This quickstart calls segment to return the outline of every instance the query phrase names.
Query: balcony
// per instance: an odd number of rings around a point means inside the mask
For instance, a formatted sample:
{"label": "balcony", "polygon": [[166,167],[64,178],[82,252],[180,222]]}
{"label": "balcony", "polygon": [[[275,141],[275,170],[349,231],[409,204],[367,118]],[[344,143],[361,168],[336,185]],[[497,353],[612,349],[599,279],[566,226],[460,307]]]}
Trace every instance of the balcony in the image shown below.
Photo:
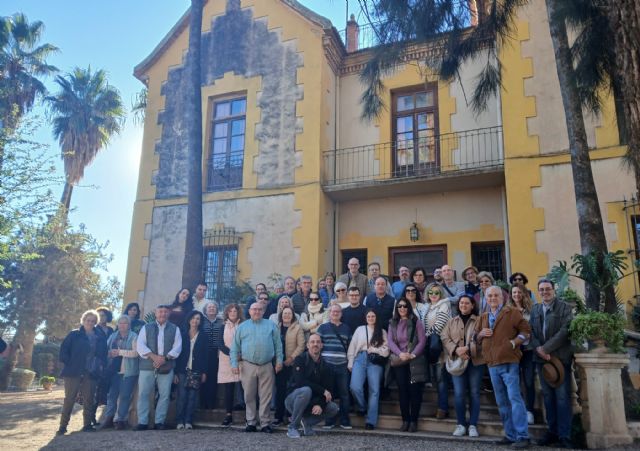
{"label": "balcony", "polygon": [[447,191],[502,185],[504,181],[504,170],[502,126],[491,127],[437,135],[423,136],[417,139],[325,151],[323,156],[324,168],[322,185],[325,192],[335,200],[340,201]]}

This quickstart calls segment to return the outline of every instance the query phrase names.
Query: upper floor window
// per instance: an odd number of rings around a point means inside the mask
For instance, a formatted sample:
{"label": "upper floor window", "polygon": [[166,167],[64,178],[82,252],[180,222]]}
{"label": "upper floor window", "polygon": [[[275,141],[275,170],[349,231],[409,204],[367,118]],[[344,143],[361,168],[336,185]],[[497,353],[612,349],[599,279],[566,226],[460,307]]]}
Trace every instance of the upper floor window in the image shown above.
{"label": "upper floor window", "polygon": [[439,165],[439,158],[437,144],[437,95],[435,85],[427,88],[422,87],[418,90],[402,90],[393,94],[394,174],[398,176],[417,174],[425,170],[432,170]]}
{"label": "upper floor window", "polygon": [[210,153],[208,163],[208,179],[207,186],[209,191],[219,191],[242,187],[242,178],[245,142],[246,104],[246,98],[239,98],[214,102],[213,108],[210,145]]}

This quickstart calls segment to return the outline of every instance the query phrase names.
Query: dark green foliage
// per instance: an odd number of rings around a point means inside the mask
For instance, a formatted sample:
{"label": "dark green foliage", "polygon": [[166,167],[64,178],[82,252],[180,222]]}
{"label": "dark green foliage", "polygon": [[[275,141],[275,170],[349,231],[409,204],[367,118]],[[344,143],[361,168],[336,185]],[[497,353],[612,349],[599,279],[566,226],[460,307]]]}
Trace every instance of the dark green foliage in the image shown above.
{"label": "dark green foliage", "polygon": [[625,318],[620,314],[612,314],[601,312],[588,311],[588,312],[576,315],[570,325],[569,330],[570,334],[576,345],[582,346],[584,342],[589,342],[594,340],[601,339],[607,343],[607,347],[613,352],[618,353],[624,352],[624,332]]}

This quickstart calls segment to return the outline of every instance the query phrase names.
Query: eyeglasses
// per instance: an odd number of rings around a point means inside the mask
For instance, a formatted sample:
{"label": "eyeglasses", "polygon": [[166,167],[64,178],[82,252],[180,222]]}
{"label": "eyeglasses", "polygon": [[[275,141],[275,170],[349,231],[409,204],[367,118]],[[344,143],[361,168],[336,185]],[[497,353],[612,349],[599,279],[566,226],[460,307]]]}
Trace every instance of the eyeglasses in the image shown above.
{"label": "eyeglasses", "polygon": [[440,291],[428,291],[428,295],[440,295]]}
{"label": "eyeglasses", "polygon": [[338,292],[344,292],[347,290],[345,289],[338,289],[334,291]]}
{"label": "eyeglasses", "polygon": [[318,301],[319,299],[319,297],[310,297],[310,299],[309,297],[310,301]]}
{"label": "eyeglasses", "polygon": [[416,289],[406,289],[405,292],[408,293],[415,293],[416,291]]}
{"label": "eyeglasses", "polygon": [[397,308],[399,309],[403,308],[401,309],[406,309],[409,307],[405,304],[398,304]]}
{"label": "eyeglasses", "polygon": [[541,292],[549,292],[553,291],[553,288],[539,288],[538,291]]}

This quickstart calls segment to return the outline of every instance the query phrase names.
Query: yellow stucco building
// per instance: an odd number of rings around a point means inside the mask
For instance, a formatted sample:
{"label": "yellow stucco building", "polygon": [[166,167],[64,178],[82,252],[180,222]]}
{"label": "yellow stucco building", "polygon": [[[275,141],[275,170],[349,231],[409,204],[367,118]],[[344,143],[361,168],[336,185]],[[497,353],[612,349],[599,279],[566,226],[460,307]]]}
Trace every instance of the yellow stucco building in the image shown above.
{"label": "yellow stucco building", "polygon": [[[477,60],[464,65],[460,82],[444,83],[431,76],[418,63],[430,47],[413,47],[407,62],[384,80],[386,109],[376,121],[360,120],[363,88],[358,76],[370,55],[365,30],[351,23],[347,31],[349,48],[331,23],[293,0],[210,0],[205,4],[202,28],[202,81],[205,278],[209,284],[209,296],[222,301],[224,289],[240,280],[255,283],[267,280],[271,274],[320,276],[327,271],[345,272],[345,261],[351,256],[381,263],[383,273],[394,275],[401,264],[425,266],[428,271],[447,262],[459,273],[469,263],[491,271],[500,279],[520,270],[535,281],[557,261],[580,251],[566,128],[543,0],[534,0],[520,12],[515,40],[499,54],[504,70],[504,87],[481,115],[474,115],[465,99],[482,64]],[[187,175],[186,124],[192,114],[185,110],[183,73],[189,33],[188,11],[147,58],[135,68],[135,75],[149,87],[138,190],[133,219],[125,293],[126,301],[138,300],[145,309],[170,300],[180,287],[185,235]],[[635,248],[635,219],[622,203],[634,193],[633,177],[620,164],[624,149],[620,144],[613,101],[608,101],[601,117],[586,120],[594,172],[610,250]],[[628,276],[619,291],[626,301],[635,295],[639,283]],[[414,223],[419,236],[412,242],[409,232]]]}

